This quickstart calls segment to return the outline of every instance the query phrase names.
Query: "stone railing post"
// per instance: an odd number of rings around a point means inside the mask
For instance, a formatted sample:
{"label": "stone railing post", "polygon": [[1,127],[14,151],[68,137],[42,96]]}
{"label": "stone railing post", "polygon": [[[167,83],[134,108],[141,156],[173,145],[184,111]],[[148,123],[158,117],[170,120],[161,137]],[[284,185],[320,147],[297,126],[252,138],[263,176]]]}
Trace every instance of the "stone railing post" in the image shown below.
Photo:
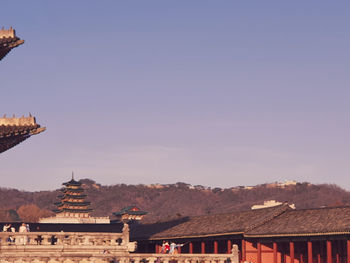
{"label": "stone railing post", "polygon": [[239,263],[239,253],[238,246],[235,244],[233,244],[231,253],[232,255],[232,263]]}
{"label": "stone railing post", "polygon": [[124,224],[122,231],[123,231],[122,244],[125,245],[129,243],[129,226],[125,221]]}

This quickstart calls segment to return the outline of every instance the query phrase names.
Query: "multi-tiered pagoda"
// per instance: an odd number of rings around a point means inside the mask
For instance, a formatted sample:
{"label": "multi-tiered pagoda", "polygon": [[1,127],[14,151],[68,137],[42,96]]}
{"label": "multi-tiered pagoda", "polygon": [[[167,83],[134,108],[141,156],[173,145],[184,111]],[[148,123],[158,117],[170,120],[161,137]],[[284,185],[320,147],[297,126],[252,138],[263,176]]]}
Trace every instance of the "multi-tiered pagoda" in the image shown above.
{"label": "multi-tiered pagoda", "polygon": [[84,218],[88,218],[90,213],[93,211],[89,207],[91,203],[85,200],[87,195],[84,194],[84,190],[80,182],[74,180],[73,175],[72,178],[69,182],[63,183],[65,187],[61,190],[63,194],[57,197],[61,199],[61,201],[54,204],[58,207],[54,211],[57,215],[57,217],[65,217]]}
{"label": "multi-tiered pagoda", "polygon": [[90,202],[86,201],[86,195],[81,182],[74,180],[73,175],[72,178],[69,182],[63,183],[64,187],[61,189],[62,195],[59,195],[60,202],[56,202],[57,209],[53,210],[56,214],[56,216],[47,218],[42,218],[38,221],[41,223],[110,223],[109,217],[91,217],[90,214],[93,210],[89,208]]}

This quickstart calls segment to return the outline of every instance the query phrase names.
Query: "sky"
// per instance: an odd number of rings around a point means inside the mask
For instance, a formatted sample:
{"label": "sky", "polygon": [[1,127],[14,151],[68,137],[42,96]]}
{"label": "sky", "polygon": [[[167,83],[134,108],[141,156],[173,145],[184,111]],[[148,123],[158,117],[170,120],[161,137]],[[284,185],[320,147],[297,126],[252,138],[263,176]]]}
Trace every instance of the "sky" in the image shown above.
{"label": "sky", "polygon": [[1,4],[0,26],[15,28],[17,35],[26,42],[12,51],[0,62],[0,114],[21,116],[31,113],[46,130],[0,155],[0,187],[14,188],[32,191],[56,189],[71,178],[72,170],[76,179],[89,178],[103,185],[122,184],[169,184],[178,182],[224,188],[289,180],[316,183],[334,183],[350,191],[350,139],[349,105],[350,61],[350,1],[260,1],[195,1],[182,0],[176,1],[65,1],[24,1],[6,1]]}

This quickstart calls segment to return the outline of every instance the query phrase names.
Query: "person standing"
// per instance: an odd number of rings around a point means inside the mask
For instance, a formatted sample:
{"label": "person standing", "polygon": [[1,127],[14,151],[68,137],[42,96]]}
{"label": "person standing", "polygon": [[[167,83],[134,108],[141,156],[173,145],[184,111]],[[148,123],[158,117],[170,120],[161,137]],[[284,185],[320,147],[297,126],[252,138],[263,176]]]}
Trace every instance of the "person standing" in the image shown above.
{"label": "person standing", "polygon": [[178,252],[177,248],[180,247],[184,246],[182,245],[184,244],[177,244],[173,242],[170,244],[169,254],[177,254]]}
{"label": "person standing", "polygon": [[[25,223],[22,223],[20,227],[19,228],[19,232],[21,233],[25,233],[27,232],[27,228]],[[27,237],[25,236],[21,236],[20,238],[20,242],[24,245],[26,245],[27,239]]]}

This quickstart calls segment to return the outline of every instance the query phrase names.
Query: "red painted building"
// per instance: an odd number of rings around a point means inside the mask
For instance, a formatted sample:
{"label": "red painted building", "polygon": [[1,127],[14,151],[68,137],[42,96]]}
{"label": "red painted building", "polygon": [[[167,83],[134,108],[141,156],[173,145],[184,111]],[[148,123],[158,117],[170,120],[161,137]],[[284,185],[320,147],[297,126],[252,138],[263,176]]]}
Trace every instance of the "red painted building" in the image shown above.
{"label": "red painted building", "polygon": [[172,221],[149,224],[137,224],[131,227],[131,239],[138,241],[138,252],[159,252],[162,241],[166,240],[184,244],[179,253],[229,253],[233,243],[239,246],[241,262],[268,263],[315,263],[338,263],[343,262],[350,263],[350,207],[338,207],[295,210],[285,204],[276,207],[254,210],[184,218]]}

